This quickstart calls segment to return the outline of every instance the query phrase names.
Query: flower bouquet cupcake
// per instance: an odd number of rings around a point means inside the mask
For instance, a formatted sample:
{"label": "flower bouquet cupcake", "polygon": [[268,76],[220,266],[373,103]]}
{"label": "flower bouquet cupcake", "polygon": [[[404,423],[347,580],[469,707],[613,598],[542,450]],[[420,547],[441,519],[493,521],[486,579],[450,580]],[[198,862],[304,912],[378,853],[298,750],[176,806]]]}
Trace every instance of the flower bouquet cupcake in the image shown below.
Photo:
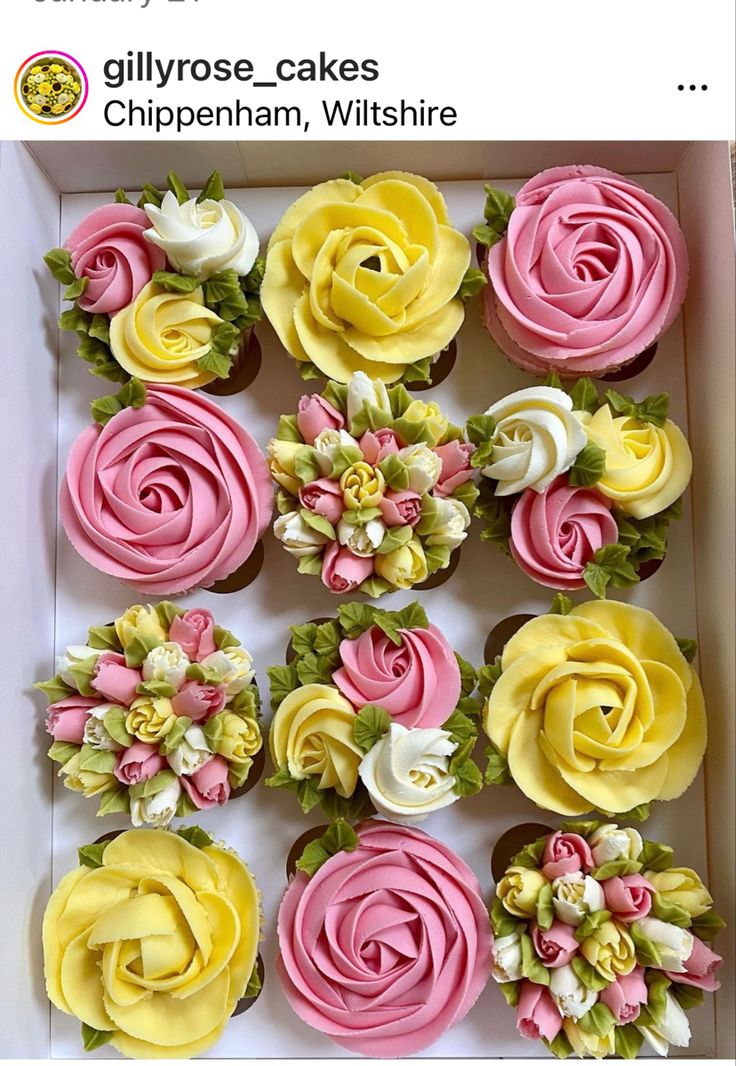
{"label": "flower bouquet cupcake", "polygon": [[610,389],[601,397],[590,379],[580,379],[568,394],[555,374],[548,384],[522,389],[496,402],[483,415],[470,418],[466,432],[477,447],[471,461],[484,475],[475,511],[486,523],[481,538],[497,543],[536,583],[560,590],[588,588],[598,596],[605,596],[607,587],[630,587],[666,554],[669,522],[681,516],[680,498],[690,482],[692,459],[687,439],[668,415],[668,394],[650,396],[639,402]]}
{"label": "flower bouquet cupcake", "polygon": [[484,222],[472,231],[477,240],[488,248],[482,264],[489,281],[482,296],[484,325],[502,352],[521,369],[537,374],[554,371],[565,377],[602,376],[614,372],[656,343],[673,322],[684,299],[688,280],[688,257],[684,238],[675,217],[661,201],[630,179],[593,165],[556,167],[543,171],[526,183],[514,197],[488,185]]}
{"label": "flower bouquet cupcake", "polygon": [[268,445],[272,478],[279,485],[274,533],[287,551],[298,559],[299,572],[319,576],[329,591],[339,594],[360,592],[375,598],[396,589],[409,589],[449,566],[451,554],[465,540],[477,491],[471,480],[473,447],[464,443],[463,430],[449,423],[436,404],[413,399],[402,385],[389,388],[357,371],[346,385],[330,382],[321,395],[302,396],[296,415],[281,416],[276,436]]}
{"label": "flower bouquet cupcake", "polygon": [[577,816],[593,810],[633,818],[647,818],[651,801],[676,799],[686,791],[699,770],[707,740],[706,714],[700,680],[688,661],[695,655],[695,642],[676,639],[651,611],[615,601],[591,601],[575,606],[564,597],[557,596],[551,613],[527,621],[506,643],[502,655],[479,672],[479,689],[484,699],[483,728],[489,738],[487,780],[494,783],[514,782],[536,806],[567,816]]}
{"label": "flower bouquet cupcake", "polygon": [[134,825],[166,826],[172,819],[227,803],[233,791],[243,788],[262,745],[258,696],[251,656],[232,633],[216,624],[211,613],[204,608],[184,610],[165,600],[154,607],[133,606],[111,624],[91,627],[86,645],[71,645],[57,660],[57,675],[36,685],[49,699],[46,728],[53,739],[48,756],[58,763],[65,788],[99,800],[98,814],[129,813]]}
{"label": "flower bouquet cupcake", "polygon": [[61,879],[48,902],[43,923],[44,972],[48,997],[58,1009],[79,1019],[84,1050],[92,1052],[108,1043],[127,1058],[189,1058],[202,1055],[217,1043],[240,1000],[256,996],[261,988],[256,962],[262,922],[260,895],[250,871],[237,854],[196,826],[175,832],[162,829],[133,829],[111,839],[78,848],[79,866]]}
{"label": "flower bouquet cupcake", "polygon": [[172,595],[201,586],[207,587],[230,576],[248,561],[270,522],[274,499],[267,463],[254,439],[225,411],[199,393],[167,385],[145,387],[134,378],[114,396],[104,397],[91,403],[96,424],[83,431],[71,447],[60,495],[60,517],[67,536],[80,555],[99,570],[147,594]]}
{"label": "flower bouquet cupcake", "polygon": [[288,665],[269,668],[273,717],[269,735],[271,755],[276,772],[265,784],[294,792],[306,813],[318,804],[331,817],[358,818],[370,803],[379,814],[394,821],[412,823],[480,789],[483,779],[471,756],[477,738],[479,701],[472,698],[477,678],[472,666],[454,652],[439,629],[430,623],[420,604],[412,604],[398,612],[387,612],[359,602],[339,606],[336,619],[293,627]]}
{"label": "flower bouquet cupcake", "polygon": [[719,989],[717,971],[723,960],[707,944],[725,923],[712,909],[712,898],[695,870],[675,866],[672,847],[641,838],[637,830],[592,821],[572,822],[522,848],[498,884],[491,912],[494,937],[492,972],[508,1003],[516,1009],[517,1029],[523,1038],[542,1041],[557,1057],[578,1056],[635,1058],[645,1040],[658,1055],[668,1055],[669,1047],[688,1048],[691,1035],[686,1011],[703,1003],[704,993]]}
{"label": "flower bouquet cupcake", "polygon": [[388,383],[429,381],[436,358],[452,341],[464,320],[464,300],[484,286],[483,273],[470,267],[471,250],[467,238],[451,225],[443,196],[435,185],[419,175],[401,172],[385,172],[363,179],[353,174],[321,183],[299,198],[287,211],[269,239],[261,297],[264,310],[280,340],[306,379],[322,376],[346,384],[357,370]]}
{"label": "flower bouquet cupcake", "polygon": [[171,171],[166,193],[147,183],[137,205],[130,202],[122,190],[118,190],[114,203],[93,210],[71,233],[63,247],[50,251],[44,258],[53,276],[65,286],[64,297],[74,305],[61,315],[60,326],[79,335],[78,353],[96,376],[123,383],[133,377],[146,382],[196,388],[230,376],[243,336],[260,317],[259,292],[264,263],[258,260],[259,240],[253,225],[234,203],[227,199],[219,171],[212,174],[198,197],[192,197],[179,178]]}
{"label": "flower bouquet cupcake", "polygon": [[471,870],[451,849],[418,830],[373,820],[364,822],[355,832],[343,824],[324,851],[309,845],[283,898],[278,917],[279,954],[276,967],[286,998],[299,1019],[349,1051],[373,1057],[409,1056],[423,1051],[468,1013],[487,983],[491,964],[491,930],[479,883]]}

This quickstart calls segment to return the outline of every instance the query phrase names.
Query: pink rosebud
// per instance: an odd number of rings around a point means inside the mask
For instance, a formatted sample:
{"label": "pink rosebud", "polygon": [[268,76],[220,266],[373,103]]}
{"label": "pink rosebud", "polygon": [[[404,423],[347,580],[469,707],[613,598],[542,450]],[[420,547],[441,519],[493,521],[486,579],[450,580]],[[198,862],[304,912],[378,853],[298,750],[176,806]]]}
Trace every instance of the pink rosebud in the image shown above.
{"label": "pink rosebud", "polygon": [[343,494],[338,481],[327,478],[321,478],[300,488],[299,493],[299,499],[304,507],[316,514],[323,515],[334,527],[338,524],[345,508]]}
{"label": "pink rosebud", "polygon": [[536,952],[546,968],[556,968],[568,964],[578,951],[579,945],[574,935],[574,928],[569,926],[556,919],[546,932],[540,929],[536,922],[532,923],[532,941]]}
{"label": "pink rosebud", "polygon": [[521,988],[516,1013],[517,1030],[523,1038],[534,1040],[545,1038],[549,1041],[554,1040],[562,1028],[563,1019],[547,987],[524,980]]}
{"label": "pink rosebud", "polygon": [[404,525],[416,526],[421,517],[421,497],[415,492],[408,490],[399,492],[390,490],[383,497],[379,504],[385,524],[390,527]]}
{"label": "pink rosebud", "polygon": [[549,880],[581,871],[586,874],[593,868],[594,864],[590,847],[583,837],[574,833],[564,833],[559,831],[548,836],[542,858],[543,863],[542,871]]}
{"label": "pink rosebud", "polygon": [[189,610],[182,616],[175,617],[170,628],[169,639],[179,644],[191,661],[201,661],[216,650],[214,635],[214,618],[210,611],[202,608]]}
{"label": "pink rosebud", "polygon": [[345,420],[342,414],[326,400],[317,394],[301,396],[298,404],[297,425],[300,433],[307,445],[313,445],[317,436],[325,430],[342,430],[345,425]]}
{"label": "pink rosebud", "polygon": [[374,564],[372,558],[363,558],[355,556],[346,547],[342,547],[335,542],[331,542],[324,550],[321,576],[323,584],[333,593],[340,594],[353,592],[365,580],[374,572]]}
{"label": "pink rosebud", "polygon": [[628,923],[639,920],[647,915],[651,909],[653,896],[655,890],[653,885],[645,878],[637,874],[613,877],[602,883],[606,907],[616,919]]}
{"label": "pink rosebud", "polygon": [[396,454],[402,446],[395,432],[388,428],[383,428],[373,431],[367,430],[360,439],[359,446],[367,463],[375,466],[390,454]]}
{"label": "pink rosebud", "polygon": [[138,696],[137,687],[142,681],[141,671],[126,666],[125,658],[122,654],[111,652],[106,652],[99,656],[95,665],[95,675],[90,682],[92,688],[107,700],[118,705],[129,707]]}
{"label": "pink rosebud", "polygon": [[641,966],[637,966],[627,975],[619,976],[600,993],[600,1001],[611,1010],[618,1024],[622,1024],[635,1021],[639,1017],[641,1005],[646,1004],[648,999],[648,989],[644,979],[644,970]]}
{"label": "pink rosebud", "polygon": [[688,959],[684,961],[685,973],[665,972],[672,981],[697,987],[708,992],[716,992],[720,987],[720,982],[716,976],[716,971],[723,964],[723,959],[698,938],[694,936],[694,941],[692,951]]}
{"label": "pink rosebud", "polygon": [[150,779],[167,766],[166,759],[160,755],[155,746],[147,744],[142,741],[135,741],[131,746],[118,753],[116,758],[115,777],[124,785],[128,786]]}
{"label": "pink rosebud", "polygon": [[455,440],[447,444],[435,447],[434,451],[440,458],[442,462],[442,467],[439,480],[434,489],[434,494],[441,497],[446,497],[450,495],[459,487],[472,478],[472,467],[469,459],[475,450],[475,445],[460,442]]}
{"label": "pink rosebud", "polygon": [[190,777],[184,776],[180,778],[180,782],[194,804],[201,810],[208,809],[218,805],[222,806],[228,801],[231,789],[228,780],[228,762],[221,756],[217,755],[212,758]]}
{"label": "pink rosebud", "polygon": [[49,706],[47,711],[46,724],[46,730],[56,741],[82,745],[83,741],[84,727],[92,709],[104,702],[95,698],[84,697],[76,693]]}
{"label": "pink rosebud", "polygon": [[202,723],[224,709],[226,698],[226,687],[222,685],[201,684],[195,681],[187,681],[171,700],[172,708],[176,715],[189,718],[196,723]]}

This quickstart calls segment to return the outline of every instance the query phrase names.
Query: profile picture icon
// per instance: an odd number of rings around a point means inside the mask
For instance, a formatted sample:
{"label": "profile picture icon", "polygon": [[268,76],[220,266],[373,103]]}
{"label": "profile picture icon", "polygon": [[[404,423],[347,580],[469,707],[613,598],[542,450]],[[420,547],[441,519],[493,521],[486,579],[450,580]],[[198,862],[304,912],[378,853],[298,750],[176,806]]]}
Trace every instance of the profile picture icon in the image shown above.
{"label": "profile picture icon", "polygon": [[19,68],[15,80],[15,95],[17,103],[28,118],[46,125],[60,124],[68,121],[80,113],[86,102],[88,94],[88,79],[83,67],[75,58],[63,52],[39,52],[26,59]]}

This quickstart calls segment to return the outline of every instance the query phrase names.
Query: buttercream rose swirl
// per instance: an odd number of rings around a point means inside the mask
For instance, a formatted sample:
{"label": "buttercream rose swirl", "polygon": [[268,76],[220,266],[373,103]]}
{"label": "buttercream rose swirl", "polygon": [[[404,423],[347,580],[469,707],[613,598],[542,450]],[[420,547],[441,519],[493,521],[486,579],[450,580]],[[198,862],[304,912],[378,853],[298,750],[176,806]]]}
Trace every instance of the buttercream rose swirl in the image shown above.
{"label": "buttercream rose swirl", "polygon": [[491,932],[479,885],[471,870],[450,849],[417,830],[368,821],[359,828],[357,850],[335,854],[310,878],[300,872],[290,885],[280,907],[278,926],[280,953],[276,966],[286,997],[298,1016],[346,1049],[368,1055],[389,1056],[414,1054],[424,1049],[465,1016],[485,986],[490,973]]}

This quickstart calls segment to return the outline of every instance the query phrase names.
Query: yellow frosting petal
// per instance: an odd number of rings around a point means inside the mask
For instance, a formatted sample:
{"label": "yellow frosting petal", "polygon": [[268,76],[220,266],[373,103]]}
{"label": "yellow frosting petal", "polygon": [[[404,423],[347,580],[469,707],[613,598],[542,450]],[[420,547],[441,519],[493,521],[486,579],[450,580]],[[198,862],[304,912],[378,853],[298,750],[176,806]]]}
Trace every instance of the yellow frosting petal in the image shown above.
{"label": "yellow frosting petal", "polygon": [[595,809],[605,812],[618,813],[627,811],[640,804],[650,802],[658,797],[667,773],[667,755],[650,765],[633,772],[624,770],[589,773],[573,770],[563,765],[559,766],[559,772],[564,781],[587,802],[586,810]]}
{"label": "yellow frosting petal", "polygon": [[707,719],[701,683],[697,675],[693,672],[693,682],[688,693],[687,706],[687,715],[684,727],[677,741],[668,751],[668,764],[667,775],[662,785],[659,796],[663,800],[676,799],[686,791],[698,773],[707,746]]}
{"label": "yellow frosting petal", "polygon": [[550,765],[539,744],[542,716],[541,710],[518,717],[512,732],[508,752],[509,769],[516,783],[526,796],[539,806],[569,816],[587,813],[591,805],[583,800],[577,793],[564,782],[556,768]]}
{"label": "yellow frosting petal", "polygon": [[572,613],[566,616],[560,615],[543,615],[533,619],[524,625],[507,641],[502,654],[502,668],[504,672],[510,667],[513,662],[528,652],[544,647],[565,647],[569,645],[607,634],[605,628],[593,621],[581,618]]}
{"label": "yellow frosting petal", "polygon": [[517,718],[523,715],[531,703],[532,694],[539,683],[549,670],[566,659],[564,650],[552,647],[540,649],[533,662],[522,659],[515,662],[501,674],[484,708],[484,718],[483,727],[492,742],[503,752],[508,751],[511,735]]}
{"label": "yellow frosting petal", "polygon": [[363,180],[362,189],[369,189],[381,182],[392,180],[398,180],[415,186],[427,200],[431,206],[439,223],[447,225],[449,221],[446,203],[439,189],[434,183],[420,175],[401,171],[386,171],[375,174]]}
{"label": "yellow frosting petal", "polygon": [[349,203],[355,200],[361,195],[362,189],[349,179],[334,179],[317,185],[297,199],[287,210],[274,230],[267,246],[268,253],[276,243],[286,240],[290,240],[301,221],[314,211],[329,203]]}
{"label": "yellow frosting petal", "polygon": [[262,308],[286,350],[297,360],[308,361],[309,357],[302,345],[297,332],[294,320],[295,305],[305,291],[306,281],[294,263],[289,240],[284,240],[269,247],[267,263],[260,294]]}
{"label": "yellow frosting petal", "polygon": [[225,969],[206,985],[187,999],[185,1004],[165,993],[154,993],[148,998],[126,1007],[114,1003],[109,996],[105,996],[105,1007],[114,1026],[136,1039],[145,1041],[169,1048],[206,1037],[226,1020],[229,983],[229,972]]}
{"label": "yellow frosting petal", "polygon": [[[345,334],[320,329],[311,312],[308,293],[304,293],[297,302],[294,308],[294,323],[300,343],[307,356],[328,378],[348,384],[354,373],[360,370],[367,371],[366,363],[343,339]],[[371,362],[369,373],[373,379],[379,379],[388,385],[399,379],[404,370],[404,365],[393,365],[388,362]]]}
{"label": "yellow frosting petal", "polygon": [[61,969],[61,984],[64,997],[70,1012],[81,1021],[98,1030],[108,1031],[114,1027],[105,1008],[100,968],[100,952],[87,948],[86,933],[82,933],[67,946],[64,953]]}
{"label": "yellow frosting petal", "polygon": [[151,935],[167,935],[175,932],[181,916],[178,906],[173,898],[151,893],[147,893],[124,901],[107,909],[90,928],[87,941],[89,947],[97,947],[110,941],[139,939]]}
{"label": "yellow frosting petal", "polygon": [[72,871],[63,878],[53,893],[47,905],[42,924],[42,935],[44,958],[44,971],[47,993],[53,1004],[66,1013],[71,1013],[61,987],[61,966],[63,955],[68,939],[62,940],[59,934],[59,920],[73,891],[90,871],[86,868],[81,867]]}
{"label": "yellow frosting petal", "polygon": [[462,300],[455,299],[424,320],[409,332],[402,330],[391,336],[373,337],[353,328],[348,328],[345,333],[345,340],[359,355],[372,363],[383,361],[389,364],[402,363],[404,367],[423,358],[437,355],[450,343],[462,324],[465,312]]}
{"label": "yellow frosting petal", "polygon": [[431,204],[415,185],[398,178],[386,178],[385,180],[369,185],[359,198],[358,205],[362,211],[368,206],[377,208],[405,221],[408,243],[421,245],[426,248],[430,256],[436,255],[439,237],[439,229],[436,216]]}
{"label": "yellow frosting petal", "polygon": [[260,935],[260,920],[259,897],[255,882],[249,870],[236,855],[224,849],[208,847],[204,850],[218,868],[222,887],[221,891],[234,906],[240,918],[240,938],[229,965],[231,979],[229,1012],[233,1009],[244,993],[256,962]]}
{"label": "yellow frosting petal", "polygon": [[173,1046],[163,1046],[134,1038],[119,1030],[111,1040],[111,1045],[126,1058],[143,1059],[186,1059],[199,1057],[211,1048],[221,1036],[227,1024],[226,1020],[202,1038]]}
{"label": "yellow frosting petal", "polygon": [[146,868],[150,876],[157,871],[182,880],[193,890],[218,890],[217,869],[205,853],[174,833],[152,834],[150,830],[134,829],[122,834],[109,843],[103,855],[104,867],[123,866],[129,865]]}

